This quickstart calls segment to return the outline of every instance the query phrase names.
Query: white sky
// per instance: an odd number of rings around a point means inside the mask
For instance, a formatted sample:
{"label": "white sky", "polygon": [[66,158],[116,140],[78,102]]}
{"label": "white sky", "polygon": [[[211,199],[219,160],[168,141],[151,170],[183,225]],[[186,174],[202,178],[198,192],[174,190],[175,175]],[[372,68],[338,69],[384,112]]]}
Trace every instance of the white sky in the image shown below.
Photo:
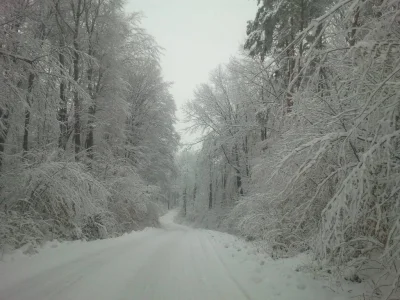
{"label": "white sky", "polygon": [[[219,64],[228,62],[230,57],[236,54],[240,44],[244,41],[247,21],[253,19],[257,8],[255,0],[127,0],[127,12],[140,11],[144,13],[145,17],[142,22],[142,26],[148,31],[165,50],[161,61],[165,80],[175,82],[171,90],[178,108],[177,118],[182,122],[183,116],[181,108],[186,101],[192,98],[194,88],[199,84],[208,80],[209,72]],[[181,122],[176,126],[182,137],[182,142],[190,142],[195,139],[181,131],[186,126]]]}

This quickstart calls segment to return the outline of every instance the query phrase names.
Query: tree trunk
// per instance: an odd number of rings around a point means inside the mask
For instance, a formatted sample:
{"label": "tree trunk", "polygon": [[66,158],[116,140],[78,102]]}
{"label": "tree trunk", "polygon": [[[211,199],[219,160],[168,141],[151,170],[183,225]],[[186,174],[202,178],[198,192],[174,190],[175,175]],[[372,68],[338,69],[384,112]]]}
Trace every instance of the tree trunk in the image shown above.
{"label": "tree trunk", "polygon": [[227,179],[226,168],[226,164],[224,164],[222,176],[222,189],[223,187],[222,194],[222,201],[224,207],[226,204],[226,191]]}
{"label": "tree trunk", "polygon": [[[249,167],[249,158],[248,151],[249,153],[248,141],[248,137],[246,134],[244,138],[243,149],[245,157],[245,163],[246,175],[248,178],[250,170]],[[246,117],[246,123],[247,121],[247,115]]]}
{"label": "tree trunk", "polygon": [[294,40],[293,27],[293,17],[289,17],[290,27],[290,31],[291,31],[290,35],[290,39],[288,43],[289,47],[287,51],[288,67],[287,72],[288,84],[288,88],[286,96],[286,112],[289,113],[292,111],[293,101],[293,88],[294,84],[292,84],[292,81],[294,77],[295,63],[294,57],[295,51],[294,45],[292,44]]}
{"label": "tree trunk", "polygon": [[[6,102],[4,107],[0,106],[0,171],[3,165],[5,145],[9,129],[9,121],[10,111]],[[11,26],[11,30],[17,37],[21,24],[21,18],[15,18],[15,20]],[[12,52],[18,54],[19,39],[14,39],[11,53]],[[17,56],[12,56],[12,60],[15,65],[17,62]],[[18,84],[17,85],[19,88]]]}
{"label": "tree trunk", "polygon": [[[65,68],[65,58],[64,54],[60,53],[59,56],[59,60],[61,67],[61,80],[59,89],[60,105],[57,114],[57,119],[59,123],[60,133],[58,141],[58,145],[61,149],[65,150],[67,145],[69,128],[68,127],[67,107],[66,90],[66,85],[65,81],[63,77],[65,74],[64,72]],[[64,42],[60,40],[60,47],[63,48],[64,46]]]}
{"label": "tree trunk", "polygon": [[24,126],[23,145],[23,155],[25,155],[28,150],[29,144],[29,133],[30,115],[30,111],[32,96],[33,85],[35,76],[33,73],[29,73],[28,83],[28,87],[26,100],[29,107],[25,110]]}
{"label": "tree trunk", "polygon": [[212,189],[213,187],[212,182],[212,178],[210,178],[209,187],[209,210],[211,210],[213,206],[213,194]]}
{"label": "tree trunk", "polygon": [[[80,23],[80,18],[82,14],[82,0],[78,0],[77,7],[75,13],[75,23],[73,44],[74,48],[73,71],[75,84],[78,85],[79,75],[80,71],[79,66],[80,61],[79,52],[79,46],[78,42]],[[75,156],[75,160],[78,161],[79,159],[78,155],[81,149],[81,126],[80,121],[81,105],[80,100],[79,93],[77,88],[75,88],[73,101],[74,105],[74,132]]]}
{"label": "tree trunk", "polygon": [[261,129],[261,141],[263,141],[267,139],[267,127],[266,129],[265,127]]}
{"label": "tree trunk", "polygon": [[58,147],[66,151],[66,148],[70,132],[68,121],[68,108],[67,104],[66,91],[67,85],[64,78],[65,74],[69,72],[68,71],[65,66],[66,65],[64,53],[65,41],[64,34],[65,36],[65,30],[63,26],[60,22],[60,19],[64,19],[62,18],[59,3],[57,1],[56,8],[57,12],[56,17],[57,24],[61,33],[59,41],[60,51],[59,55],[60,69],[60,80],[59,93],[60,103],[59,107],[57,111],[57,119],[59,123],[60,134],[58,140]]}
{"label": "tree trunk", "polygon": [[361,7],[357,6],[355,12],[351,25],[351,30],[349,34],[348,35],[347,41],[350,47],[352,47],[354,46],[356,41],[355,37],[357,30],[358,26],[359,27],[360,8]]}
{"label": "tree trunk", "polygon": [[208,201],[209,199],[208,207],[209,205],[209,210],[211,210],[213,206],[213,193],[212,188],[213,190],[212,177],[212,165],[210,161],[209,180],[210,178],[209,183],[209,197]]}
{"label": "tree trunk", "polygon": [[94,157],[93,153],[94,139],[94,121],[96,108],[94,106],[90,106],[89,108],[88,123],[88,132],[85,143],[85,147],[89,158],[90,158],[92,161]]}
{"label": "tree trunk", "polygon": [[[78,160],[78,156],[77,156],[80,151],[81,146],[80,135],[80,112],[81,108],[80,103],[79,94],[77,90],[75,90],[74,93],[74,102],[73,100],[74,106],[74,134],[75,152],[75,156],[76,160]],[[77,42],[73,44],[76,45],[76,50],[74,56],[74,79],[76,83],[77,84],[79,77],[79,55],[77,51]]]}
{"label": "tree trunk", "polygon": [[[301,71],[302,67],[303,46],[303,40],[301,40],[299,44],[299,53],[297,61],[297,71],[298,77],[296,81],[296,86],[299,90],[302,79],[302,76],[300,76]],[[299,32],[302,32],[304,29],[305,19],[304,12],[305,14],[305,9],[304,0],[301,0],[300,7],[301,5],[300,20]]]}
{"label": "tree trunk", "polygon": [[[91,63],[90,66],[87,72],[88,86],[88,91],[92,102],[88,110],[88,132],[86,138],[85,144],[85,148],[87,152],[88,158],[93,161],[94,132],[94,124],[96,109],[95,96],[93,90],[93,67]],[[88,56],[92,56],[93,54],[92,46],[89,46]]]}
{"label": "tree trunk", "polygon": [[187,212],[187,199],[186,186],[183,193],[183,202],[184,216],[186,216]]}
{"label": "tree trunk", "polygon": [[[264,141],[266,138],[267,128],[266,130],[265,123],[264,116],[261,115],[259,122],[261,126],[261,137],[260,135],[261,141]],[[261,88],[260,94],[262,103],[264,103],[265,99],[264,101],[264,81],[263,84]]]}
{"label": "tree trunk", "polygon": [[24,126],[23,144],[23,155],[24,157],[28,150],[29,134],[29,129],[30,117],[30,113],[29,109],[25,109]]}
{"label": "tree trunk", "polygon": [[289,84],[287,93],[286,98],[286,112],[288,113],[292,112],[293,102],[293,92],[294,92],[293,88],[293,84],[291,83],[293,78],[294,63],[292,58],[289,58],[288,74],[289,80]]}
{"label": "tree trunk", "polygon": [[193,207],[195,204],[197,190],[197,182],[195,181],[193,192]]}
{"label": "tree trunk", "polygon": [[[89,159],[92,161],[94,157],[93,155],[94,137],[94,125],[96,109],[96,95],[98,91],[101,76],[99,74],[99,81],[96,88],[96,91],[94,91],[93,76],[93,64],[91,60],[89,63],[89,68],[87,72],[88,86],[88,92],[90,96],[92,102],[89,107],[88,116],[88,132],[86,137],[85,146],[86,151]],[[96,6],[94,10],[94,14],[90,17],[89,10],[87,10],[85,15],[86,29],[88,36],[89,41],[88,56],[92,59],[94,59],[95,51],[93,47],[93,42],[92,38],[96,27],[96,21],[99,15],[100,9],[102,2],[98,1]],[[91,21],[90,23],[89,18]]]}
{"label": "tree trunk", "polygon": [[9,115],[9,111],[6,105],[5,109],[0,107],[0,172],[3,164],[4,154],[5,147],[4,147],[8,132],[9,126],[9,119],[8,121]]}
{"label": "tree trunk", "polygon": [[236,180],[237,190],[241,196],[242,194],[243,196],[242,179],[241,174],[239,168],[239,159],[238,148],[239,147],[235,146],[235,150],[236,164],[237,168],[236,169]]}

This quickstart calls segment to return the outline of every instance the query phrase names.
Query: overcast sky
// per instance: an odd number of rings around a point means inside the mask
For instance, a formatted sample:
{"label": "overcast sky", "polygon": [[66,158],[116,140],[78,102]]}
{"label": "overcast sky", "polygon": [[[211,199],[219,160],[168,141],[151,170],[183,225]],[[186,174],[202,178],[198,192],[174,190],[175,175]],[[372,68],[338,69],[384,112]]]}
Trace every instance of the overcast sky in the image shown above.
{"label": "overcast sky", "polygon": [[[254,17],[257,8],[255,0],[127,0],[127,11],[142,11],[145,16],[142,22],[143,27],[150,33],[165,50],[162,59],[162,66],[165,79],[175,83],[171,90],[178,108],[178,117],[181,121],[183,116],[180,109],[187,100],[192,98],[193,90],[198,84],[207,81],[209,72],[219,64],[227,62],[231,56],[236,54],[245,37],[246,22]],[[183,136],[183,143],[192,140],[188,135]],[[180,123],[177,127],[180,133],[184,125]]]}

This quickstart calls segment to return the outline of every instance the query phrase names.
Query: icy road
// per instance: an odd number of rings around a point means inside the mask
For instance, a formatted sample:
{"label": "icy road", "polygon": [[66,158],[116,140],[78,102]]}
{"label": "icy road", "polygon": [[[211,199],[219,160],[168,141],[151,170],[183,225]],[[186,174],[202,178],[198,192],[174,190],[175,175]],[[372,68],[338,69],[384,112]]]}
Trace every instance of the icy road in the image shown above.
{"label": "icy road", "polygon": [[322,282],[313,280],[307,275],[294,271],[294,266],[299,260],[273,260],[258,253],[248,244],[230,235],[212,231],[193,229],[172,223],[173,211],[162,218],[163,229],[148,229],[113,239],[90,242],[50,243],[36,255],[16,257],[0,263],[0,300],[88,300],[92,299],[101,300],[149,300],[153,299],[180,300],[213,300],[224,299],[231,300],[252,299],[273,300],[278,299],[290,300],[294,299],[299,300],[350,299],[349,291],[343,291],[339,294],[335,293]]}

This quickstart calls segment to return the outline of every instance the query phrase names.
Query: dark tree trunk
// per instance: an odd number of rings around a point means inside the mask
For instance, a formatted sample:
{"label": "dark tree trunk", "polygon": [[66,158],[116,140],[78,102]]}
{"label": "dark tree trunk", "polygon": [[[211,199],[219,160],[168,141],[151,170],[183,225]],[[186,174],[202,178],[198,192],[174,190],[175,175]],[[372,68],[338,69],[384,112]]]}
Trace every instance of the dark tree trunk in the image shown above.
{"label": "dark tree trunk", "polygon": [[35,77],[33,73],[29,73],[28,83],[28,87],[26,100],[27,100],[28,107],[25,111],[24,126],[23,144],[23,148],[24,156],[28,150],[29,144],[29,134],[30,114],[30,110],[32,99],[32,94],[34,79]]}
{"label": "dark tree trunk", "polygon": [[25,155],[28,150],[29,136],[29,129],[30,117],[30,113],[29,109],[25,109],[24,127],[23,144],[23,155]]}
{"label": "dark tree trunk", "polygon": [[186,186],[183,193],[183,202],[184,216],[186,216],[187,210],[187,197]]}
{"label": "dark tree trunk", "polygon": [[[298,77],[296,81],[297,90],[300,86],[302,80],[300,75],[302,67],[303,48],[303,41],[300,41],[299,46],[299,52],[297,62],[297,71]],[[299,33],[300,31],[301,33],[304,29],[305,19],[304,13],[305,15],[305,7],[304,0],[301,0],[300,7],[301,5]]]}
{"label": "dark tree trunk", "polygon": [[[85,148],[87,152],[88,158],[90,158],[90,160],[93,160],[94,132],[94,124],[96,109],[95,96],[93,90],[93,67],[91,64],[87,72],[88,86],[88,91],[92,102],[88,110],[88,132],[86,138],[85,144]],[[93,50],[91,46],[89,46],[88,56],[92,56],[93,54]]]}
{"label": "dark tree trunk", "polygon": [[[6,102],[4,107],[0,105],[0,172],[3,165],[5,146],[5,144],[7,137],[9,129],[9,121],[10,111],[8,106]],[[18,35],[18,33],[20,26],[21,19],[20,18],[16,18],[14,22],[12,27],[15,34]],[[19,39],[15,39],[13,43],[13,49],[14,53],[18,54]],[[13,55],[12,60],[15,65],[17,62],[17,57]]]}
{"label": "dark tree trunk", "polygon": [[6,105],[5,109],[0,107],[0,172],[3,164],[5,145],[4,147],[7,136],[9,127],[9,119],[8,121],[9,115],[9,111]]}
{"label": "dark tree trunk", "polygon": [[[288,83],[288,88],[286,96],[286,112],[289,113],[292,111],[293,103],[293,88],[294,84],[292,84],[292,81],[294,77],[295,64],[294,55],[295,52],[294,45],[291,45],[287,51],[288,65],[287,73]],[[291,34],[291,39],[288,44],[292,44],[294,38]],[[293,22],[291,17],[291,24]]]}
{"label": "dark tree trunk", "polygon": [[212,189],[213,187],[212,182],[212,178],[210,178],[209,189],[209,209],[211,210],[213,206],[213,193]]}
{"label": "dark tree trunk", "polygon": [[359,22],[360,12],[360,8],[361,7],[357,6],[355,12],[351,25],[351,30],[349,34],[348,35],[347,41],[350,47],[352,47],[355,45],[356,41],[356,35],[357,29],[360,25]]}
{"label": "dark tree trunk", "polygon": [[[75,157],[77,161],[78,159],[78,155],[80,151],[81,147],[81,143],[80,134],[81,136],[80,127],[81,129],[80,120],[80,114],[81,110],[79,94],[77,90],[75,90],[74,93],[74,133],[73,138],[74,136],[75,152]],[[77,42],[74,42],[75,51],[74,56],[74,80],[76,84],[78,83],[79,75],[79,55],[77,51],[78,47]]]}
{"label": "dark tree trunk", "polygon": [[[64,71],[65,65],[65,57],[61,52],[59,55],[59,60],[61,67],[61,80],[59,89],[60,105],[57,114],[57,119],[59,123],[60,133],[58,143],[58,147],[65,150],[67,145],[69,128],[68,127],[67,107],[66,90],[66,85],[65,81],[63,77],[65,75]],[[60,41],[60,46],[64,48],[64,43]]]}
{"label": "dark tree trunk", "polygon": [[242,179],[239,167],[239,159],[238,148],[239,147],[235,146],[235,152],[236,164],[237,168],[236,169],[236,180],[237,190],[241,196],[242,194],[243,196]]}
{"label": "dark tree trunk", "polygon": [[[88,157],[92,161],[94,157],[94,148],[93,150],[94,142],[94,126],[96,110],[96,97],[99,87],[101,77],[99,73],[99,79],[97,83],[96,92],[95,90],[93,80],[93,74],[94,70],[92,61],[89,61],[89,67],[87,72],[88,86],[88,92],[91,98],[91,103],[89,107],[88,114],[88,121],[87,128],[88,126],[88,131],[85,142],[85,147]],[[89,41],[88,56],[94,60],[95,54],[95,50],[92,43],[92,39],[95,29],[96,21],[99,15],[100,8],[103,2],[98,1],[94,11],[96,13],[93,15],[91,17],[87,9],[85,17],[86,30],[89,37]]]}
{"label": "dark tree trunk", "polygon": [[[248,145],[248,139],[247,134],[244,139],[243,149],[245,154],[245,161],[246,175],[248,178],[250,170],[249,169],[249,163],[248,154],[249,150]],[[247,120],[247,115],[246,118]]]}
{"label": "dark tree trunk", "polygon": [[226,188],[227,182],[226,169],[226,165],[224,164],[222,176],[222,203],[224,207],[226,203]]}
{"label": "dark tree trunk", "polygon": [[212,191],[213,187],[212,180],[213,179],[212,172],[212,166],[211,159],[210,157],[210,162],[209,177],[210,181],[209,179],[209,200],[208,198],[209,202],[209,209],[212,209],[213,205],[213,189]]}
{"label": "dark tree trunk", "polygon": [[267,139],[267,130],[265,127],[261,129],[261,141],[263,141]]}
{"label": "dark tree trunk", "polygon": [[[82,0],[78,0],[78,2],[74,17],[75,19],[74,37],[73,42],[74,49],[73,70],[75,84],[78,85],[79,75],[80,71],[79,66],[80,60],[78,39],[79,37],[80,19],[83,12],[82,5]],[[73,135],[75,147],[75,160],[78,161],[79,159],[78,155],[81,149],[81,126],[80,122],[81,106],[81,102],[78,90],[75,87],[73,100],[74,104],[74,135]]]}
{"label": "dark tree trunk", "polygon": [[64,19],[62,18],[59,3],[57,1],[56,8],[57,12],[56,15],[56,20],[61,33],[59,41],[59,45],[61,50],[59,54],[60,70],[60,81],[59,92],[60,104],[57,111],[57,119],[59,123],[60,134],[58,140],[58,147],[66,151],[66,148],[70,132],[68,121],[68,111],[67,104],[66,91],[67,85],[64,77],[66,73],[66,67],[65,56],[63,52],[65,46],[65,42],[64,38],[65,32],[63,25],[60,23],[60,19]]}
{"label": "dark tree trunk", "polygon": [[96,109],[95,106],[91,106],[89,107],[88,126],[88,131],[85,143],[85,147],[89,158],[90,158],[92,161],[94,157],[93,153],[94,139],[94,123],[95,113]]}
{"label": "dark tree trunk", "polygon": [[195,181],[193,192],[193,206],[194,206],[196,198],[197,188],[197,182]]}
{"label": "dark tree trunk", "polygon": [[[283,111],[286,113],[291,113],[293,106],[293,102],[294,86],[297,84],[294,82],[295,76],[296,65],[295,52],[295,47],[294,43],[295,39],[294,16],[289,17],[290,29],[289,39],[286,43],[288,48],[286,52],[287,58],[287,77],[288,85],[287,83],[286,102],[286,110]],[[301,47],[301,51],[303,51],[302,49]],[[299,63],[300,65],[300,60]]]}
{"label": "dark tree trunk", "polygon": [[[261,141],[262,141],[266,140],[267,136],[267,128],[263,126],[266,126],[267,122],[265,122],[265,119],[263,115],[262,118],[260,120],[260,125],[262,126],[261,131]],[[264,103],[264,86],[261,87],[261,93],[260,91],[262,103]]]}

